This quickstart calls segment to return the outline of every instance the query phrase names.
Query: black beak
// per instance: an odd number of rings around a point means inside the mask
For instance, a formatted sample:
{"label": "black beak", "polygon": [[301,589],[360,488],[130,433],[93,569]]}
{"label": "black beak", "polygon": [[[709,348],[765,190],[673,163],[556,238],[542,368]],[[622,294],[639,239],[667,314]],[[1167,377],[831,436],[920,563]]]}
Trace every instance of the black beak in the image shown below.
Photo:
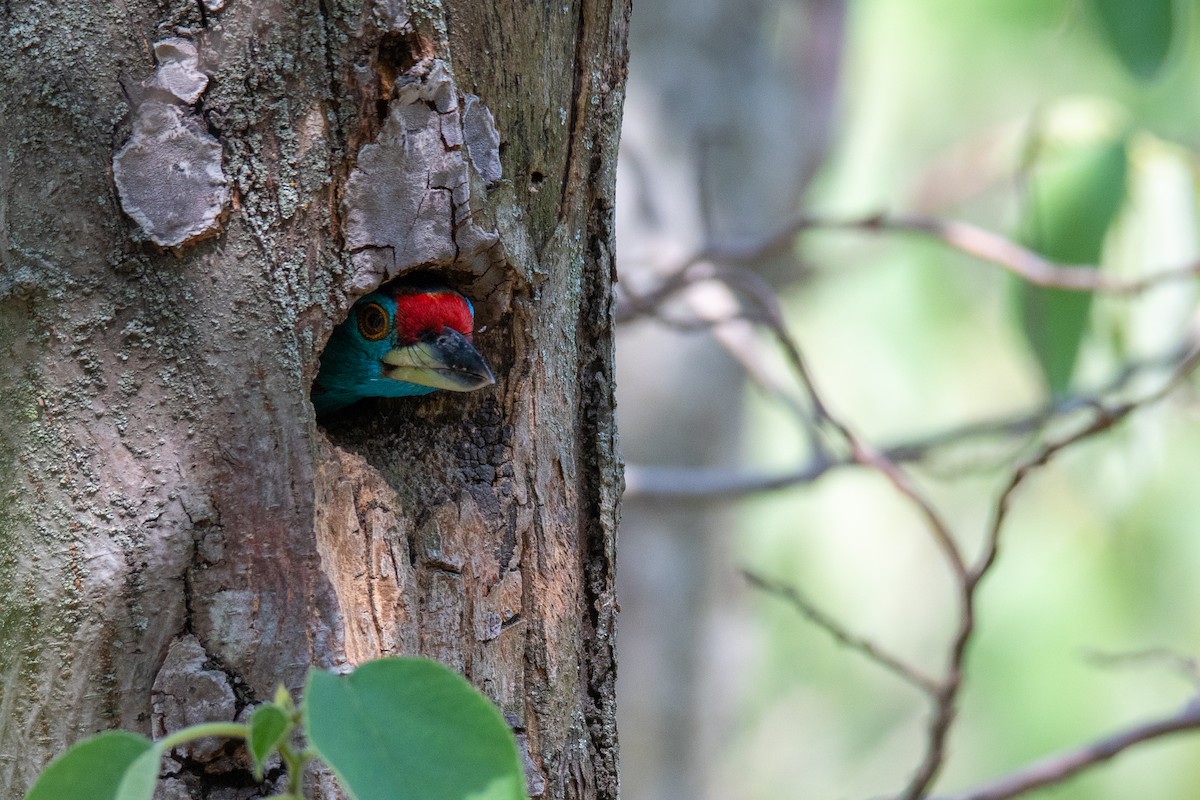
{"label": "black beak", "polygon": [[426,334],[415,344],[395,348],[384,355],[383,362],[392,368],[385,370],[385,377],[410,383],[453,391],[472,391],[495,383],[495,379],[484,359],[466,336],[451,328],[444,328],[439,332]]}

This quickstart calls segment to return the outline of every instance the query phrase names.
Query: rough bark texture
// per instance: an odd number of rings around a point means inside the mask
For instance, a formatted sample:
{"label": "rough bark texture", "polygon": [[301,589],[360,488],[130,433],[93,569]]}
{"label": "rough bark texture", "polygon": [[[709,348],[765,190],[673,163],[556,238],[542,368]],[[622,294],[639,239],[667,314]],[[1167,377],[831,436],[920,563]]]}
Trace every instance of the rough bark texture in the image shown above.
{"label": "rough bark texture", "polygon": [[[626,3],[586,0],[559,3],[373,0],[180,0],[74,3],[4,0],[0,4],[0,658],[0,798],[18,797],[49,758],[86,733],[117,726],[159,734],[191,720],[193,686],[208,710],[231,717],[269,696],[278,681],[296,690],[310,665],[341,668],[384,654],[425,654],[458,668],[501,706],[527,747],[530,793],[553,798],[616,798],[613,559],[619,482],[613,418],[611,315],[613,174],[625,70]],[[318,427],[307,395],[322,343],[355,299],[386,280],[416,268],[438,271],[476,302],[479,345],[500,381],[475,394],[361,403]],[[177,753],[164,797],[251,798],[265,793],[219,747]]]}

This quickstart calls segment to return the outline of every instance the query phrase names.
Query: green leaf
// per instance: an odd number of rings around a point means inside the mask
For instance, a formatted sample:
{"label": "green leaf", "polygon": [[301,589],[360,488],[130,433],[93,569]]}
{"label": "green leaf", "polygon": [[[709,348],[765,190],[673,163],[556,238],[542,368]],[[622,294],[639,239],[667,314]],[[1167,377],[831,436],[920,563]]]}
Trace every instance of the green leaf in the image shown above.
{"label": "green leaf", "polygon": [[286,687],[281,682],[277,687],[272,701],[274,705],[280,708],[286,715],[290,717],[294,711],[295,707],[291,696]]}
{"label": "green leaf", "polygon": [[306,731],[310,744],[358,800],[524,800],[524,775],[512,733],[497,709],[461,677],[435,662],[421,659],[383,659],[364,664],[347,677],[319,671],[310,672],[303,700]]}
{"label": "green leaf", "polygon": [[75,744],[49,765],[26,795],[26,800],[119,800],[124,777],[144,755],[154,753],[155,777],[158,771],[157,748],[149,739],[133,733],[122,731],[109,731],[89,738]]}
{"label": "green leaf", "polygon": [[[1126,141],[1122,138],[1059,144],[1040,158],[1031,178],[1029,202],[1026,207],[1022,239],[1027,246],[1057,263],[1096,266],[1100,261],[1105,237],[1124,201],[1127,166]],[[1022,282],[1018,288],[1019,316],[1023,332],[1034,353],[1052,395],[1060,395],[1068,389],[1083,338],[1087,329],[1092,294],[1041,287]]]}
{"label": "green leaf", "polygon": [[1130,73],[1141,80],[1151,80],[1159,73],[1168,56],[1176,21],[1175,16],[1174,0],[1091,0],[1112,49]]}
{"label": "green leaf", "polygon": [[127,769],[119,785],[114,800],[152,800],[160,771],[162,751],[159,746],[155,746],[141,754]]}
{"label": "green leaf", "polygon": [[249,720],[249,735],[247,739],[247,747],[253,760],[256,779],[261,781],[263,765],[266,759],[288,735],[292,727],[290,717],[276,704],[264,704],[256,708]]}

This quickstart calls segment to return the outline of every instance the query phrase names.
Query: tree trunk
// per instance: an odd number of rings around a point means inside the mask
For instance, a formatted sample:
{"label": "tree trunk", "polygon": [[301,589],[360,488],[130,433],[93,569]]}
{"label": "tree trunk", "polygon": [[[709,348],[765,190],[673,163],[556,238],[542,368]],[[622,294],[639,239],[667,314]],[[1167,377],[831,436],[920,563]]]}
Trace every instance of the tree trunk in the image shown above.
{"label": "tree trunk", "polygon": [[[834,123],[845,11],[844,0],[741,0],[639,0],[631,35],[632,64],[623,133],[618,222],[622,281],[634,291],[657,284],[652,265],[664,265],[711,244],[753,241],[777,230],[793,213],[826,153]],[[723,758],[738,728],[738,703],[751,672],[738,662],[754,624],[744,613],[735,520],[715,506],[694,503],[669,506],[644,499],[627,502],[623,516],[619,593],[624,603],[621,661],[639,666],[622,672],[620,728],[625,732],[624,784],[629,795],[644,800],[696,800],[737,796],[742,775]],[[631,464],[732,467],[742,449],[743,372],[718,343],[725,330],[708,337],[635,322],[618,336],[620,402],[627,457]],[[790,255],[751,267],[778,287],[800,280],[802,273]],[[706,316],[693,294],[684,293],[667,317]]]}
{"label": "tree trunk", "polygon": [[[458,668],[501,707],[526,747],[530,794],[556,798],[616,798],[613,557],[619,476],[613,420],[611,315],[613,174],[624,78],[627,1],[567,0],[563,3],[373,0],[231,0],[62,3],[51,0],[1,0],[0,5],[0,761],[0,797],[19,797],[48,759],[85,734],[117,726],[158,734],[200,719],[234,718],[282,683],[295,691],[309,666],[343,668],[383,654],[424,654]],[[418,268],[436,271],[476,303],[479,346],[499,381],[476,393],[360,403],[318,426],[308,396],[322,344],[355,299],[385,281]],[[253,797],[265,793],[216,748],[194,748],[172,763],[163,797]]]}

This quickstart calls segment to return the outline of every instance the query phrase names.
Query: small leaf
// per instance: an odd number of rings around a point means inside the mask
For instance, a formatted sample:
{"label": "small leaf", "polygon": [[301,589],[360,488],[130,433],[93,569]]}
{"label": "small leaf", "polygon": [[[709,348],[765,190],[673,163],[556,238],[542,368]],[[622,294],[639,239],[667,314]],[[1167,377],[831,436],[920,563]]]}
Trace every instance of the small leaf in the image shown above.
{"label": "small leaf", "polygon": [[1173,0],[1091,0],[1112,49],[1130,73],[1141,80],[1151,80],[1159,73],[1169,53],[1176,20]]}
{"label": "small leaf", "polygon": [[261,781],[263,766],[266,759],[288,735],[292,727],[291,721],[288,716],[278,705],[264,704],[256,708],[249,720],[249,735],[247,741],[247,747],[253,760],[256,779]]}
{"label": "small leaf", "polygon": [[[1057,263],[1094,266],[1099,263],[1106,234],[1124,202],[1127,165],[1126,144],[1123,138],[1107,138],[1098,141],[1059,143],[1040,159],[1032,176],[1030,198],[1025,211],[1023,240],[1026,245]],[[1019,315],[1023,332],[1032,349],[1052,395],[1062,395],[1069,387],[1083,337],[1087,329],[1092,294],[1041,287],[1022,282],[1018,287]]]}
{"label": "small leaf", "polygon": [[276,689],[272,702],[290,717],[295,708],[290,694],[284,685],[281,682]]}
{"label": "small leaf", "polygon": [[127,769],[119,785],[114,800],[152,800],[160,769],[162,752],[160,747],[155,746],[141,754]]}
{"label": "small leaf", "polygon": [[89,738],[75,744],[49,765],[26,795],[26,800],[117,800],[125,774],[145,755],[155,752],[155,775],[157,775],[157,748],[148,738],[125,731],[108,731]]}
{"label": "small leaf", "polygon": [[383,659],[365,664],[346,677],[319,671],[310,672],[303,701],[306,732],[311,745],[358,800],[524,800],[524,775],[512,733],[497,709],[461,677],[435,662],[419,659]]}

